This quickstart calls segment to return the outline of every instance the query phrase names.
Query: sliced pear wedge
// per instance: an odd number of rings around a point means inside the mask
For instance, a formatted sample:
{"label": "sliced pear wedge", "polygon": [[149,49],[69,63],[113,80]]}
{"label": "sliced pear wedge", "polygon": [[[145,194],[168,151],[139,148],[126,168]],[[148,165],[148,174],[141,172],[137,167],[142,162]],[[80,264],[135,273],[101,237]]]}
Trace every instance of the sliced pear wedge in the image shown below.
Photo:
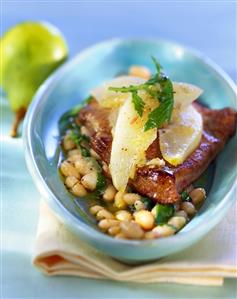
{"label": "sliced pear wedge", "polygon": [[204,91],[200,88],[194,85],[187,83],[177,82],[173,82],[174,98],[174,108],[183,109],[181,108],[186,107],[189,105],[200,96],[203,92]]}
{"label": "sliced pear wedge", "polygon": [[113,139],[110,163],[109,167],[112,178],[113,183],[117,190],[124,191],[127,185],[129,178],[133,178],[137,164],[145,161],[145,152],[149,146],[155,139],[157,135],[157,129],[152,129],[148,131],[144,132],[144,125],[147,120],[148,110],[144,110],[143,116],[139,117],[135,109],[130,95],[127,95],[127,98],[124,103],[119,110],[119,112],[114,130],[114,135]]}
{"label": "sliced pear wedge", "polygon": [[202,117],[198,111],[191,105],[190,105],[182,109],[182,111],[178,113],[176,112],[173,114],[172,121],[165,129],[159,129],[159,138],[160,148],[163,158],[172,165],[176,166],[184,162],[188,156],[192,153],[199,144],[201,139],[202,135],[203,126]]}

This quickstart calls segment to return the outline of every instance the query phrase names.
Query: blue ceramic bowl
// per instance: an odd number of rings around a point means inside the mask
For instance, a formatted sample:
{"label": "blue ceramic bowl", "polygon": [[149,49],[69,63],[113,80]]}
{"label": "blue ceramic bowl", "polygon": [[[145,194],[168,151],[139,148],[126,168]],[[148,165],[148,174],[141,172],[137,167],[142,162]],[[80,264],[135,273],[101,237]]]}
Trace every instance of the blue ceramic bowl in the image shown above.
{"label": "blue ceramic bowl", "polygon": [[202,101],[211,108],[236,107],[237,102],[234,82],[219,68],[203,56],[174,43],[160,40],[126,40],[114,39],[96,45],[84,51],[63,66],[44,83],[38,91],[28,111],[24,125],[24,140],[27,165],[37,186],[43,197],[59,218],[75,233],[83,239],[108,255],[131,262],[150,260],[166,256],[186,248],[196,242],[211,230],[224,216],[236,199],[237,155],[237,144],[236,136],[231,140],[216,160],[215,168],[212,174],[212,184],[206,202],[193,220],[176,235],[166,238],[154,240],[136,241],[114,239],[98,231],[95,224],[89,214],[86,200],[82,199],[73,200],[59,176],[57,168],[59,156],[58,131],[58,121],[62,114],[87,97],[91,88],[121,73],[126,73],[129,67],[134,64],[145,65],[153,70],[150,55],[156,56],[172,80],[193,83],[200,87],[205,91],[202,97]]}

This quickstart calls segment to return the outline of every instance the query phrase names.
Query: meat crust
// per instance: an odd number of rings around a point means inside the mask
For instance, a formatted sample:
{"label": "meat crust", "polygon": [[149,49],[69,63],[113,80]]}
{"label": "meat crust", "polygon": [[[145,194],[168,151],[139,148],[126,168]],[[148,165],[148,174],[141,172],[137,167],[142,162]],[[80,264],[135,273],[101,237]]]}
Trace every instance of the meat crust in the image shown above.
{"label": "meat crust", "polygon": [[[201,113],[203,120],[203,133],[201,141],[199,145],[194,151],[182,164],[175,167],[166,163],[166,167],[150,166],[143,166],[138,168],[134,179],[129,181],[129,185],[142,195],[147,196],[160,203],[165,204],[175,203],[180,200],[179,192],[196,180],[205,170],[211,162],[221,150],[229,139],[234,135],[236,127],[237,115],[235,111],[230,108],[226,108],[219,110],[213,110],[206,108],[199,104],[194,103],[195,108]],[[78,121],[86,127],[91,137],[91,146],[96,153],[101,157],[101,160],[108,164],[110,160],[111,148],[113,138],[111,132],[111,128],[109,120],[110,110],[103,108],[94,100],[93,100],[79,112]],[[156,158],[162,158],[159,146],[159,135],[146,151],[146,156],[148,160]]]}

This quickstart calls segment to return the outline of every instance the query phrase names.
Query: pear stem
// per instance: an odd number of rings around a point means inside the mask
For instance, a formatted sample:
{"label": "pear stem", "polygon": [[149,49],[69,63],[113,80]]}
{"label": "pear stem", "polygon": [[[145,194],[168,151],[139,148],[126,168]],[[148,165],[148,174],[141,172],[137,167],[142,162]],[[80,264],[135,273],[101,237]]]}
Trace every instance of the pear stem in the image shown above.
{"label": "pear stem", "polygon": [[20,123],[24,117],[26,112],[26,108],[22,107],[16,112],[14,123],[13,121],[13,123],[10,134],[11,137],[17,137],[18,133],[18,128],[20,124]]}

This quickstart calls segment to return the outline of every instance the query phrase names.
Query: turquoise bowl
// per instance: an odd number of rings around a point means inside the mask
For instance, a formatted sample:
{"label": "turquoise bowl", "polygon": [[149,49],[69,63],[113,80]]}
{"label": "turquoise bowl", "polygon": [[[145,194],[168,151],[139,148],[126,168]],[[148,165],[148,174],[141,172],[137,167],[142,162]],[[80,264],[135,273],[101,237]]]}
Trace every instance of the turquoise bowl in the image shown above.
{"label": "turquoise bowl", "polygon": [[231,80],[223,71],[207,58],[193,51],[171,42],[159,40],[130,40],[112,39],[95,45],[83,51],[53,74],[39,89],[28,111],[24,125],[24,141],[27,165],[32,176],[42,196],[58,217],[67,227],[82,239],[88,242],[99,250],[118,259],[131,262],[140,262],[163,257],[182,250],[195,243],[212,229],[226,214],[228,210],[236,200],[237,188],[236,178],[237,174],[237,144],[236,136],[230,141],[216,160],[214,169],[208,172],[209,191],[207,200],[194,219],[176,235],[163,239],[139,241],[115,239],[98,231],[93,219],[89,214],[86,199],[75,199],[67,191],[59,176],[57,168],[60,156],[58,122],[63,113],[79,103],[88,96],[91,88],[122,73],[126,73],[129,67],[134,64],[144,65],[154,70],[150,57],[155,56],[160,62],[172,80],[192,83],[201,87],[204,91],[202,102],[212,108],[232,107],[236,109],[237,104],[235,86]]}

